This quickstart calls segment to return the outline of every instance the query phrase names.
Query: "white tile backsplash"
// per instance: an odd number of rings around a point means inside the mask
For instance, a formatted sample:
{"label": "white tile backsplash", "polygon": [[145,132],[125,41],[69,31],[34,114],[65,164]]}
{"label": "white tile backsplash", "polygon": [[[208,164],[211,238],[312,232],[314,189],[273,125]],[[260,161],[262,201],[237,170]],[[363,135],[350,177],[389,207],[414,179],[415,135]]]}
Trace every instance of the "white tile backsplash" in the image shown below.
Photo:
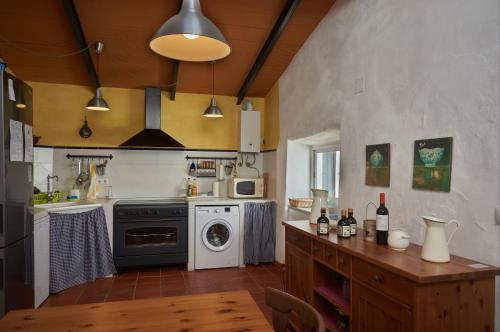
{"label": "white tile backsplash", "polygon": [[34,186],[43,191],[47,191],[47,175],[52,175],[53,171],[53,148],[34,148],[34,175],[33,182]]}
{"label": "white tile backsplash", "polygon": [[[103,155],[113,155],[113,159],[108,162],[105,175],[100,177],[101,185],[100,196],[106,196],[107,192],[103,179],[107,179],[112,187],[113,197],[117,198],[136,197],[168,197],[185,195],[186,180],[188,176],[187,171],[191,161],[186,160],[186,156],[207,157],[208,160],[211,156],[224,157],[232,157],[237,156],[237,152],[181,151],[97,149],[53,149],[53,165],[50,170],[60,178],[58,182],[54,184],[56,189],[67,192],[74,187],[77,172],[77,168],[72,166],[72,161],[66,158],[66,154]],[[205,193],[212,191],[212,184],[217,178],[197,178],[198,192]],[[242,166],[239,170],[239,177],[257,177],[257,171]],[[35,163],[35,173],[40,173],[40,177],[47,179],[46,163]],[[258,153],[255,165],[262,175],[262,155]],[[46,159],[45,152],[39,152],[40,148],[35,148],[35,155]],[[226,184],[222,184],[221,188],[222,193],[226,192]],[[43,188],[45,191],[46,183]]]}

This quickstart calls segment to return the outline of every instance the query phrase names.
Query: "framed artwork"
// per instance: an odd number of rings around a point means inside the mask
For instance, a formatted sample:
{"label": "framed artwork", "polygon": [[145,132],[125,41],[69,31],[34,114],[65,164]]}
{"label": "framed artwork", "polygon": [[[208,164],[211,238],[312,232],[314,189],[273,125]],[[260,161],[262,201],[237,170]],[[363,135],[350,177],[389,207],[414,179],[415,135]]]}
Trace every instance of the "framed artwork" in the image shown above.
{"label": "framed artwork", "polygon": [[416,140],[414,144],[413,189],[420,189],[447,192],[450,192],[451,182],[452,156],[452,136],[443,138]]}
{"label": "framed artwork", "polygon": [[369,145],[366,146],[366,163],[365,184],[372,186],[390,187],[390,145],[388,142],[387,144]]}

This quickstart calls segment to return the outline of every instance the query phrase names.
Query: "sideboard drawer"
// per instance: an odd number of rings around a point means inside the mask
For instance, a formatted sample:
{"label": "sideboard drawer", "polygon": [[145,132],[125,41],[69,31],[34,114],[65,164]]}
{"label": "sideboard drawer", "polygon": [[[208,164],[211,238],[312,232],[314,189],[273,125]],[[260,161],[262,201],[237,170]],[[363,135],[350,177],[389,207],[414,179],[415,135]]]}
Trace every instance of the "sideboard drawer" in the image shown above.
{"label": "sideboard drawer", "polygon": [[339,270],[348,276],[350,276],[351,272],[351,255],[348,254],[339,250],[337,253],[337,269]]}
{"label": "sideboard drawer", "polygon": [[337,268],[337,251],[336,249],[329,246],[325,246],[325,259],[324,259],[327,264],[334,268]]}
{"label": "sideboard drawer", "polygon": [[375,289],[380,291],[401,302],[410,305],[412,304],[414,290],[415,286],[413,282],[372,264],[366,262],[357,258],[353,258],[353,279],[357,280],[369,285]]}
{"label": "sideboard drawer", "polygon": [[325,246],[321,243],[318,241],[313,240],[312,243],[312,253],[314,257],[320,259],[320,260],[324,260],[325,252]]}
{"label": "sideboard drawer", "polygon": [[288,228],[286,230],[286,241],[303,250],[308,253],[310,253],[311,249],[311,238],[306,235],[300,233],[300,232],[292,230]]}

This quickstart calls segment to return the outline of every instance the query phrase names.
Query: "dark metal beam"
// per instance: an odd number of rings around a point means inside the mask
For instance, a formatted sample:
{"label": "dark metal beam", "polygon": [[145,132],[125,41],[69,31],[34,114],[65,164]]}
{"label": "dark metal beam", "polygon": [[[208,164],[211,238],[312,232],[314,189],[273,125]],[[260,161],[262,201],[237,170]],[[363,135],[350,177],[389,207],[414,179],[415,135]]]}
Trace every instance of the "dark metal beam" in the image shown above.
{"label": "dark metal beam", "polygon": [[[173,60],[173,64],[171,77],[170,88],[170,100],[174,101],[175,99],[176,92],[177,86],[178,76],[180,61],[178,60]],[[178,0],[178,12],[181,10],[182,6],[182,0]]]}
{"label": "dark metal beam", "polygon": [[95,88],[101,87],[97,72],[94,65],[88,46],[75,6],[73,0],[63,0],[64,5],[69,21],[77,42],[79,50],[80,49],[88,48],[81,53],[83,57],[85,64],[91,83]]}
{"label": "dark metal beam", "polygon": [[280,15],[275,24],[252,67],[240,89],[237,96],[237,105],[240,105],[257,76],[264,63],[280,37],[283,31],[293,15],[294,11],[298,6],[301,0],[288,0],[280,14]]}
{"label": "dark metal beam", "polygon": [[175,99],[177,84],[179,68],[180,62],[177,60],[173,60],[173,64],[171,81],[170,86],[170,100],[174,101]]}

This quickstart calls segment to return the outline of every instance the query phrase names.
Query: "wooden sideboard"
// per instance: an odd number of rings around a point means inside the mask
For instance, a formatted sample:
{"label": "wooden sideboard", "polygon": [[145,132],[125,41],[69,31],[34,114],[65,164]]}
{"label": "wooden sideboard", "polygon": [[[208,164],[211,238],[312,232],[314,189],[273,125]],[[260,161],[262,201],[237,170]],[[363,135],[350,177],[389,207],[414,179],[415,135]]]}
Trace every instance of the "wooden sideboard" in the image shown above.
{"label": "wooden sideboard", "polygon": [[322,236],[316,235],[316,225],[312,225],[307,221],[289,221],[284,223],[286,234],[286,258],[285,290],[290,293],[312,304],[323,316],[328,330],[334,332],[339,331],[339,321],[345,322],[350,331],[398,332],[413,331],[494,332],[495,290],[495,275],[500,274],[500,269],[489,265],[482,265],[478,268],[470,265],[479,263],[453,255],[450,263],[433,263],[424,261],[420,257],[421,247],[413,244],[404,252],[397,252],[387,247],[364,241],[360,231],[356,237],[341,240],[333,233]]}

